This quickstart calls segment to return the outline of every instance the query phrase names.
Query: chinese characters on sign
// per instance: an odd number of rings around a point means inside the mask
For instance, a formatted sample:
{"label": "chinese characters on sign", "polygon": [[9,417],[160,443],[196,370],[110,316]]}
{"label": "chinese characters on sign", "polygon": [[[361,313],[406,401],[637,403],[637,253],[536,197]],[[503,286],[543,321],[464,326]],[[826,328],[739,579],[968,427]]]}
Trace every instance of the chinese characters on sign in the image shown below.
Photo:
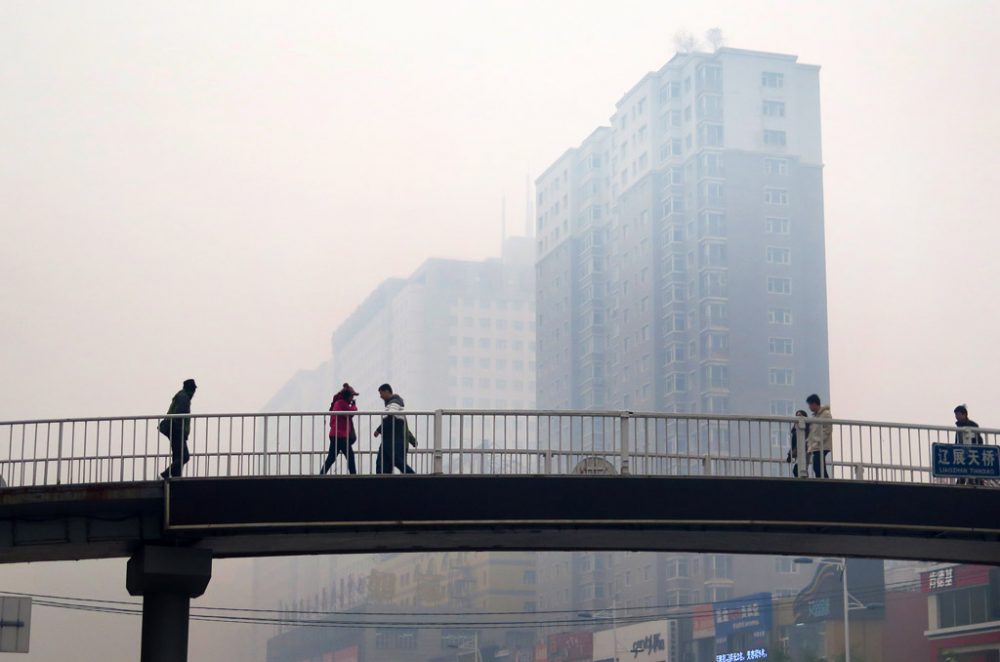
{"label": "chinese characters on sign", "polygon": [[953,575],[953,567],[940,570],[928,572],[928,585],[931,590],[943,588],[948,588],[952,587],[954,582]]}
{"label": "chinese characters on sign", "polygon": [[933,476],[938,477],[1000,477],[1000,448],[994,446],[933,443]]}
{"label": "chinese characters on sign", "polygon": [[744,651],[740,651],[732,653],[721,654],[716,656],[716,662],[741,662],[751,660],[758,660],[768,658],[767,649],[760,648]]}

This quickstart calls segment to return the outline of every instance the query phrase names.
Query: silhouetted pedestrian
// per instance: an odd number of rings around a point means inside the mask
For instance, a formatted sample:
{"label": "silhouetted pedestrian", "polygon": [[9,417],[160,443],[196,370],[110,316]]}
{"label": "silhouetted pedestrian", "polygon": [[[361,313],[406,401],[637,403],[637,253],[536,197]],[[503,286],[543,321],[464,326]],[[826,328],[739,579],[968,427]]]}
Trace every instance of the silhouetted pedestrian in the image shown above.
{"label": "silhouetted pedestrian", "polygon": [[[812,423],[806,439],[807,451],[812,462],[814,476],[819,478],[821,470],[823,478],[830,478],[827,469],[829,460],[827,456],[832,452],[832,424]],[[830,406],[822,404],[820,398],[817,394],[811,394],[806,400],[808,407],[813,414],[813,418],[832,418]]]}
{"label": "silhouetted pedestrian", "polygon": [[[160,474],[163,479],[182,476],[183,465],[189,461],[190,457],[187,441],[190,431],[190,417],[182,418],[166,418],[160,421],[158,430],[170,440],[172,461],[169,467]],[[167,415],[182,415],[191,413],[191,400],[196,392],[197,386],[194,379],[188,379],[183,382],[182,389],[173,396]]]}
{"label": "silhouetted pedestrian", "polygon": [[405,418],[402,412],[404,408],[404,402],[400,395],[394,393],[390,384],[383,384],[378,388],[380,398],[384,401],[386,414],[373,434],[377,437],[381,436],[382,440],[378,453],[376,465],[376,473],[383,474],[392,474],[394,466],[403,473],[411,474],[415,472],[406,462],[408,430]]}
{"label": "silhouetted pedestrian", "polygon": [[[798,478],[798,465],[797,461],[798,443],[798,434],[799,422],[793,422],[790,427],[790,449],[786,457],[786,463],[791,463],[793,476]],[[808,414],[803,410],[799,410],[794,413],[796,417],[808,418]],[[809,425],[806,424],[804,430],[805,438],[808,439],[809,429]]]}
{"label": "silhouetted pedestrian", "polygon": [[[966,405],[962,404],[954,408],[954,413],[957,428],[979,428],[978,424],[969,418]],[[956,432],[955,441],[956,444],[972,444],[979,445],[984,444],[983,437],[978,433],[969,433],[960,429]],[[957,478],[957,484],[962,485],[980,485],[984,484],[981,479]]]}
{"label": "silhouetted pedestrian", "polygon": [[[353,416],[345,415],[333,415],[330,418],[329,447],[328,455],[320,472],[321,475],[326,474],[335,462],[339,454],[346,455],[349,473],[353,475],[357,473],[355,456],[352,445],[358,441],[353,423]],[[331,403],[330,412],[358,411],[354,400],[358,394],[348,383],[344,383],[342,389],[335,394]]]}

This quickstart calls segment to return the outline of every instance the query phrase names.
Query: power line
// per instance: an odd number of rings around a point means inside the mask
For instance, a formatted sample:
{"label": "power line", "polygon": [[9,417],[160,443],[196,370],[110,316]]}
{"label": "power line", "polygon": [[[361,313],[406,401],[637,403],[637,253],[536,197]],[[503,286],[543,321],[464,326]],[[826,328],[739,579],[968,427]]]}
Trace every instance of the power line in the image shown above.
{"label": "power line", "polygon": [[[448,616],[465,616],[469,618],[487,616],[513,616],[530,617],[547,614],[584,613],[577,610],[555,610],[547,612],[518,611],[469,613],[465,612],[328,612],[277,610],[236,607],[193,607],[192,621],[261,625],[340,628],[432,629],[455,627],[474,627],[478,629],[545,628],[565,626],[628,624],[663,618],[679,620],[696,617],[696,611],[685,611],[687,607],[701,606],[705,603],[688,603],[674,606],[622,607],[612,616],[581,618],[527,618],[515,620],[428,620]],[[38,595],[0,590],[4,594],[33,598],[38,606],[87,612],[126,615],[142,615],[141,602],[135,601],[107,600],[66,596]],[[895,589],[908,590],[919,586],[919,581],[907,581],[881,586],[855,587],[854,596],[860,598]],[[841,593],[839,589],[815,594],[814,598],[832,598]],[[348,616],[353,618],[341,619],[307,618],[301,616]],[[778,605],[796,600],[794,596],[773,599]],[[397,618],[386,620],[371,620],[370,616],[392,616]],[[741,598],[735,598],[728,602],[740,602]],[[277,614],[277,616],[265,616],[256,614]],[[291,617],[287,614],[297,614],[301,617]]]}

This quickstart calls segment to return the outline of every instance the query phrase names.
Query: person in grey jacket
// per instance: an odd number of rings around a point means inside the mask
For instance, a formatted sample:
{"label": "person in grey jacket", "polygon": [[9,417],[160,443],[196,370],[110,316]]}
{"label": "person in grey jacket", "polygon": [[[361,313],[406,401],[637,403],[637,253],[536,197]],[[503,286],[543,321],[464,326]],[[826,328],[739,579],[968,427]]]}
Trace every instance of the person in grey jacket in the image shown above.
{"label": "person in grey jacket", "polygon": [[[190,418],[165,418],[159,422],[159,432],[170,439],[172,461],[168,468],[160,474],[163,479],[182,476],[183,466],[191,459],[187,441],[190,431]],[[171,402],[167,414],[172,415],[191,414],[191,401],[197,389],[195,379],[188,379],[183,382],[182,389],[176,393]]]}

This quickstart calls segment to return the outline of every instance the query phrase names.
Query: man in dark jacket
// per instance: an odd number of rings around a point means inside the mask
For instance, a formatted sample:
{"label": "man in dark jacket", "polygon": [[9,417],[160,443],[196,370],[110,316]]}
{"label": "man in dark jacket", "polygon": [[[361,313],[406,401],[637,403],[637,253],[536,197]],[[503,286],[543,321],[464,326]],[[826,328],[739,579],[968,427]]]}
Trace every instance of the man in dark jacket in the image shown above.
{"label": "man in dark jacket", "polygon": [[[976,428],[980,427],[977,423],[969,418],[967,408],[963,403],[954,408],[954,414],[956,421],[956,427],[961,428],[967,427]],[[984,440],[979,433],[966,433],[966,431],[960,429],[956,431],[955,444],[983,444]],[[957,484],[964,485],[982,485],[983,481],[979,479],[958,478]]]}
{"label": "man in dark jacket", "polygon": [[[170,439],[172,460],[169,467],[160,475],[163,479],[182,476],[183,465],[189,461],[190,457],[187,441],[190,431],[190,417],[183,418],[166,418],[160,421],[159,432]],[[191,401],[197,389],[194,379],[188,379],[183,382],[182,389],[173,398],[167,413],[169,415],[191,414]]]}
{"label": "man in dark jacket", "polygon": [[386,414],[373,435],[377,437],[381,436],[382,440],[378,453],[375,472],[381,474],[392,474],[394,466],[404,473],[411,474],[416,472],[406,462],[407,440],[407,425],[402,412],[404,408],[404,402],[400,395],[394,393],[390,384],[382,384],[378,389],[380,398],[384,401]]}
{"label": "man in dark jacket", "polygon": [[[967,427],[979,428],[978,424],[969,418],[967,408],[964,404],[958,406],[954,409],[954,413],[956,421],[956,426],[960,428]],[[967,443],[974,444],[984,444],[982,436],[977,433],[970,433],[967,438],[964,430],[957,430],[955,440],[955,444],[963,444]]]}

